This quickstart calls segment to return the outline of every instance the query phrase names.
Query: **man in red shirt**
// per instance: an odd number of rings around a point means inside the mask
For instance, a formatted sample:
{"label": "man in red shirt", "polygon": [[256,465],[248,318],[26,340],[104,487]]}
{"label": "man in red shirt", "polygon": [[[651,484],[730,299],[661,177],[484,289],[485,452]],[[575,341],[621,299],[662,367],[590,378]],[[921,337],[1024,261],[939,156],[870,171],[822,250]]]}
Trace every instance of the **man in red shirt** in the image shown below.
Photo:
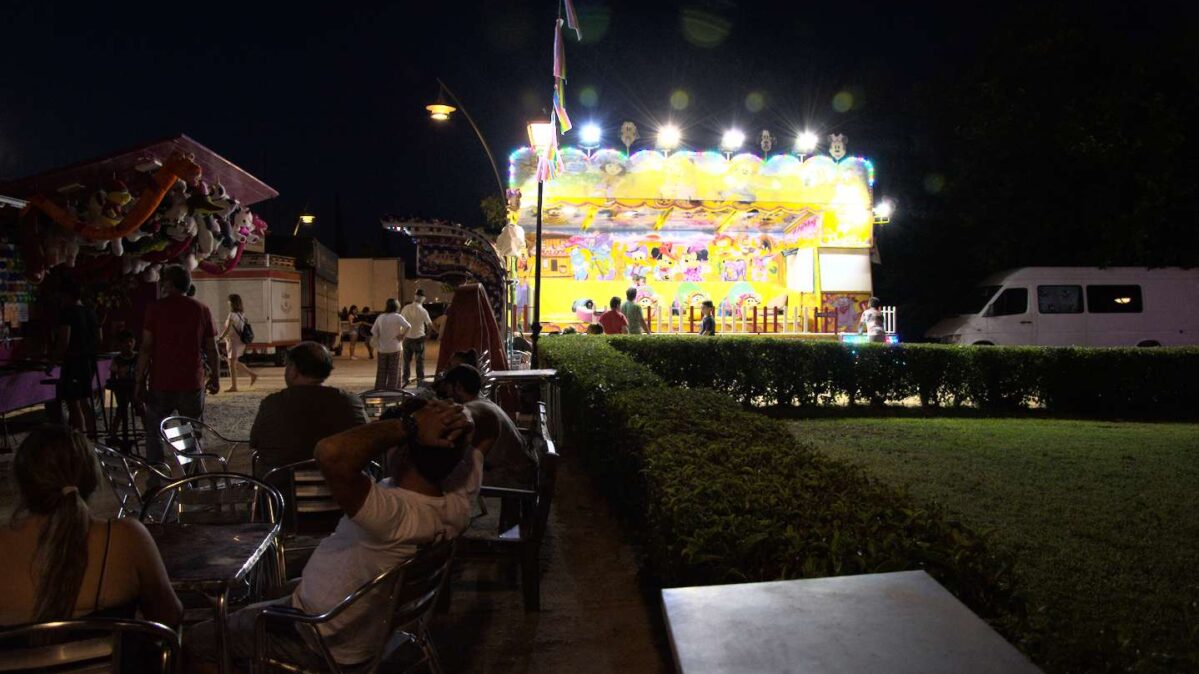
{"label": "man in red shirt", "polygon": [[152,463],[163,459],[159,428],[161,421],[174,413],[198,419],[203,417],[205,386],[205,355],[210,368],[207,377],[207,393],[219,393],[219,361],[214,337],[216,333],[209,308],[185,294],[191,284],[190,274],[183,266],[171,265],[161,270],[160,291],[164,296],[148,307],[143,324],[142,341],[136,368],[134,392],[135,400],[145,401],[146,456]]}
{"label": "man in red shirt", "polygon": [[602,314],[598,320],[603,329],[603,334],[620,334],[628,332],[628,320],[620,310],[621,302],[617,296],[610,299],[610,309]]}

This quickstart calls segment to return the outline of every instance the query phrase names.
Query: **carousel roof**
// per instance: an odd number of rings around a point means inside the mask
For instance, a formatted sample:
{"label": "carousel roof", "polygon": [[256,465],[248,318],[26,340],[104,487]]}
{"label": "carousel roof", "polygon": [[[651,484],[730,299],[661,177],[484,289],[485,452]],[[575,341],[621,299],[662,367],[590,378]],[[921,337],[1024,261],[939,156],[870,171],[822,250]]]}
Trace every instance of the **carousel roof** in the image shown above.
{"label": "carousel roof", "polygon": [[278,196],[278,192],[260,180],[215,152],[186,135],[181,135],[156,141],[31,176],[0,184],[0,193],[25,199],[35,194],[49,195],[74,185],[88,186],[102,184],[108,179],[130,175],[139,171],[151,170],[177,150],[193,157],[202,170],[202,180],[210,184],[219,182],[242,204],[248,206]]}

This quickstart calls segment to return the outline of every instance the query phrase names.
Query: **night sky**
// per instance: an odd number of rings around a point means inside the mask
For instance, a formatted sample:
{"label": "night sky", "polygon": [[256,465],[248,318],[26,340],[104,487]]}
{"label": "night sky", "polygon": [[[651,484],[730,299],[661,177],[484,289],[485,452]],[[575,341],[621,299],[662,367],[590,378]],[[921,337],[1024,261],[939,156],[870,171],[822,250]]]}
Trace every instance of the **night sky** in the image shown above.
{"label": "night sky", "polygon": [[[450,86],[475,117],[494,150],[505,182],[507,154],[525,141],[525,122],[544,115],[550,103],[554,1],[392,3],[358,10],[357,3],[297,3],[268,8],[264,3],[160,3],[113,10],[102,3],[7,2],[1,10],[5,75],[0,81],[0,179],[10,179],[183,131],[277,188],[282,195],[258,209],[280,232],[306,204],[319,218],[319,236],[333,243],[334,195],[339,195],[352,254],[379,240],[378,219],[385,213],[443,218],[472,225],[481,224],[480,199],[498,190],[487,157],[462,116],[437,126],[423,108],[436,97],[438,76]],[[715,148],[722,130],[735,124],[753,141],[764,127],[772,130],[781,149],[791,144],[797,129],[848,134],[850,152],[874,158],[880,175],[876,195],[893,198],[901,209],[926,195],[904,194],[897,173],[936,172],[939,167],[904,163],[913,148],[926,142],[909,118],[914,97],[937,95],[935,85],[971,64],[999,31],[1020,30],[1008,18],[1010,4],[857,2],[578,2],[585,40],[567,36],[568,108],[577,126],[592,119],[605,127],[607,144],[618,146],[617,129],[626,118],[638,123],[644,143],[667,118],[683,126],[687,146]],[[1131,35],[1170,20],[1169,12],[1103,2],[1078,4],[1079,22],[1106,22]],[[686,92],[686,107],[670,105],[675,91]]]}

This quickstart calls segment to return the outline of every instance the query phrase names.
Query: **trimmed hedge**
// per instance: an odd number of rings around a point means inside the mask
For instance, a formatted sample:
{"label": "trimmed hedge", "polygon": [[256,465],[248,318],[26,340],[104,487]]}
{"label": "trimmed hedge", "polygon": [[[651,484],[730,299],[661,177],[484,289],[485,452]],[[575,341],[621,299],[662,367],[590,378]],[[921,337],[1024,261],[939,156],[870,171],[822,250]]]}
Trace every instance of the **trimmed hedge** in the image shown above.
{"label": "trimmed hedge", "polygon": [[[1026,652],[1043,661],[1041,632],[1011,584],[1010,563],[992,553],[976,533],[864,474],[861,470],[818,454],[789,433],[783,425],[743,409],[725,394],[673,386],[625,353],[612,349],[613,340],[555,335],[540,342],[545,363],[559,370],[570,445],[577,450],[615,504],[633,524],[648,576],[665,587],[924,569]],[[727,385],[738,386],[739,379],[720,369]],[[742,396],[765,384],[754,382],[739,389]],[[723,340],[709,340],[717,350],[730,347]],[[759,355],[775,357],[781,352],[764,348]],[[696,387],[706,380],[699,378],[686,383]]]}
{"label": "trimmed hedge", "polygon": [[746,405],[811,406],[861,402],[896,403],[917,397],[924,407],[970,405],[986,412],[1005,412],[1038,405],[1053,414],[1114,418],[1199,419],[1199,348],[1082,348],[959,346],[920,344],[889,346],[871,344],[848,346],[837,343],[761,337],[722,336],[716,339],[657,335],[609,338],[612,345],[648,367],[671,384],[724,391]]}

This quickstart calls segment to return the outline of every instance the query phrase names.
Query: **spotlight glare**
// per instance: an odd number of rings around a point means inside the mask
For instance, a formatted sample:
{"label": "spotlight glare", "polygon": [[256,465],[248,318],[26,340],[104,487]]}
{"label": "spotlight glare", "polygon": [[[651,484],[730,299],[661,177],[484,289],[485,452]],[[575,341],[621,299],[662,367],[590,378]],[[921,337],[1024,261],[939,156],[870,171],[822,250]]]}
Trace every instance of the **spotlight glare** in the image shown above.
{"label": "spotlight glare", "polygon": [[657,138],[657,144],[659,148],[668,150],[676,148],[681,142],[681,132],[678,127],[672,124],[667,124],[658,131]]}
{"label": "spotlight glare", "polygon": [[722,137],[721,144],[722,149],[729,152],[737,150],[744,144],[745,136],[743,132],[737,129],[730,129],[725,131]]}
{"label": "spotlight glare", "polygon": [[882,200],[874,207],[874,213],[877,218],[886,219],[890,219],[894,211],[894,207],[891,201],[887,200]]}
{"label": "spotlight glare", "polygon": [[818,142],[818,136],[811,131],[805,130],[797,136],[796,145],[796,151],[802,154],[809,154],[816,149]]}
{"label": "spotlight glare", "polygon": [[595,124],[585,124],[580,131],[580,139],[582,147],[597,147],[601,144],[602,134],[601,128]]}

